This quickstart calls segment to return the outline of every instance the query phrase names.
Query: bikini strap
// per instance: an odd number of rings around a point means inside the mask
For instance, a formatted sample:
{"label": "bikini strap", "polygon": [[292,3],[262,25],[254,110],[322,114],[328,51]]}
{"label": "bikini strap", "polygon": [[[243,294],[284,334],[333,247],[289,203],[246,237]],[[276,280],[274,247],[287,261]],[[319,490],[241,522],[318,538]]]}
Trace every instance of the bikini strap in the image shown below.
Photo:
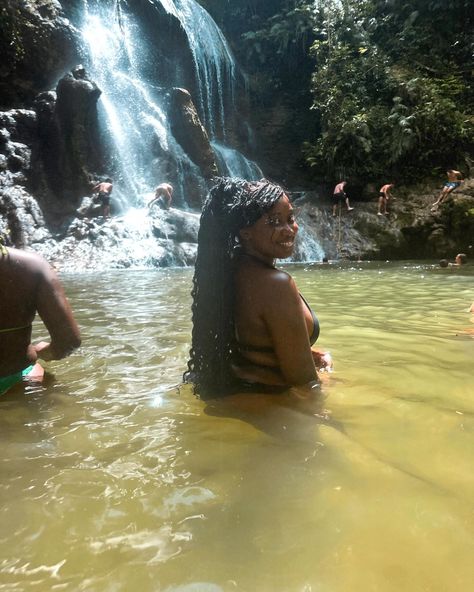
{"label": "bikini strap", "polygon": [[27,325],[18,327],[4,329],[0,329],[0,333],[4,333],[16,331],[21,330],[28,328],[31,328],[32,325],[30,324]]}

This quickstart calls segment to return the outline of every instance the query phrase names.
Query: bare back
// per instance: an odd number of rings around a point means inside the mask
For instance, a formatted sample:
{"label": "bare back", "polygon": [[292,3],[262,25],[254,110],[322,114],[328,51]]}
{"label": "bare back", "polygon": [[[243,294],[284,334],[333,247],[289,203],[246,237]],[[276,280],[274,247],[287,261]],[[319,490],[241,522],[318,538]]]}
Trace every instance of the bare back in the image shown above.
{"label": "bare back", "polygon": [[294,282],[286,272],[269,267],[264,269],[260,264],[246,263],[240,265],[236,272],[235,279],[236,297],[234,315],[238,343],[259,348],[268,348],[274,351],[246,351],[242,354],[252,363],[275,368],[288,365],[293,368],[298,368],[305,359],[309,367],[313,368],[309,342],[309,338],[314,326],[313,317],[301,298]]}
{"label": "bare back", "polygon": [[37,351],[31,343],[31,324],[38,312],[50,334],[53,348],[53,358],[58,359],[80,344],[79,331],[60,283],[55,273],[43,258],[35,254],[9,248],[5,254],[0,255],[0,377],[19,371],[37,361]]}
{"label": "bare back", "polygon": [[448,170],[447,173],[447,177],[449,182],[455,182],[459,181],[459,176],[460,178],[461,174],[459,171],[453,170]]}
{"label": "bare back", "polygon": [[111,194],[112,192],[113,187],[112,183],[108,182],[101,182],[94,187],[94,191],[95,190],[101,193]]}

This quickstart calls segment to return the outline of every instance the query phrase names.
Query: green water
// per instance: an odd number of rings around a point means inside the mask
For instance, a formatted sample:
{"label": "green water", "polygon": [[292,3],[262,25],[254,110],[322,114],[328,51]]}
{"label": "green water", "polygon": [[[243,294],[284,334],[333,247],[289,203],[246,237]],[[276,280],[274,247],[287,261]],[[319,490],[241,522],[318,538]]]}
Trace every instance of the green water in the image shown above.
{"label": "green water", "polygon": [[[473,469],[474,434],[473,317],[467,310],[474,299],[474,268],[441,269],[430,263],[363,263],[337,266],[295,266],[290,268],[300,289],[317,313],[321,324],[320,346],[331,351],[336,367],[324,388],[324,399],[304,409],[288,408],[281,399],[270,397],[206,404],[195,399],[187,388],[176,390],[189,351],[191,270],[124,271],[98,275],[65,276],[63,280],[83,333],[83,348],[70,358],[47,365],[56,378],[41,389],[0,397],[0,592],[32,591],[301,592],[431,592],[471,590],[474,583],[474,484]],[[35,338],[46,336],[37,322]]]}

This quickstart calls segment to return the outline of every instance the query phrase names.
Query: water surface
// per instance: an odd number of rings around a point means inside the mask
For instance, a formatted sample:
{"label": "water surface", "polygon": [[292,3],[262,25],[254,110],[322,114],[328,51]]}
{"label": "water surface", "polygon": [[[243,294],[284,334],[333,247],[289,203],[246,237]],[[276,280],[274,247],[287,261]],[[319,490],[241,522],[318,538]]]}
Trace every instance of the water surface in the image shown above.
{"label": "water surface", "polygon": [[[336,363],[320,401],[303,409],[291,409],[275,398],[247,400],[244,406],[228,403],[206,404],[194,398],[188,387],[177,389],[189,350],[191,270],[117,271],[99,275],[67,275],[62,278],[83,333],[83,348],[68,359],[47,365],[55,378],[42,388],[0,398],[0,591],[50,591],[282,592],[455,591],[471,589],[474,581],[473,474],[474,427],[473,320],[467,310],[474,297],[472,267],[441,269],[433,264],[404,262],[293,266],[289,269],[321,321],[320,346],[330,350]],[[35,338],[46,337],[41,322],[35,323]]]}

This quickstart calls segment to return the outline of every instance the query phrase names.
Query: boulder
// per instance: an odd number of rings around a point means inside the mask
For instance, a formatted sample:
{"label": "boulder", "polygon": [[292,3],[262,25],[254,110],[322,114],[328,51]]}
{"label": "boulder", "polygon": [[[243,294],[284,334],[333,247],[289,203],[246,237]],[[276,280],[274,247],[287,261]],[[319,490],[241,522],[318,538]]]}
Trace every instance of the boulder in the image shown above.
{"label": "boulder", "polygon": [[187,90],[180,88],[173,88],[171,93],[170,114],[171,128],[174,136],[190,159],[199,167],[204,177],[209,178],[217,174],[217,167],[214,153],[210,144],[209,137],[199,118],[197,111],[190,94]]}
{"label": "boulder", "polygon": [[[75,200],[86,193],[90,189],[93,172],[99,168],[101,163],[101,144],[98,131],[97,102],[102,92],[93,81],[88,79],[83,66],[76,66],[72,71],[61,78],[58,83],[56,90],[57,98],[55,108],[54,119],[51,123],[51,133],[52,139],[57,141],[55,160],[61,182],[56,188],[58,196],[71,200]],[[43,140],[48,143],[48,134]]]}
{"label": "boulder", "polygon": [[135,225],[126,216],[105,220],[101,218],[90,219],[84,218],[74,218],[64,230],[61,236],[43,237],[31,246],[59,269],[67,271],[101,271],[116,268],[185,266],[194,264],[197,250],[197,234],[199,223],[199,215],[188,212],[182,212],[172,208],[166,211],[162,210],[152,217],[144,210],[135,212]]}
{"label": "boulder", "polygon": [[154,210],[152,225],[152,232],[155,237],[161,239],[169,239],[179,243],[197,243],[197,239],[199,227],[199,215],[194,213],[178,210],[173,207],[168,210]]}
{"label": "boulder", "polygon": [[10,0],[2,3],[1,16],[0,53],[2,57],[0,64],[0,107],[6,108],[31,102],[38,93],[49,88],[55,83],[61,72],[67,69],[68,65],[79,59],[80,51],[79,33],[64,16],[60,2],[53,0],[42,0],[38,2],[19,0]]}

